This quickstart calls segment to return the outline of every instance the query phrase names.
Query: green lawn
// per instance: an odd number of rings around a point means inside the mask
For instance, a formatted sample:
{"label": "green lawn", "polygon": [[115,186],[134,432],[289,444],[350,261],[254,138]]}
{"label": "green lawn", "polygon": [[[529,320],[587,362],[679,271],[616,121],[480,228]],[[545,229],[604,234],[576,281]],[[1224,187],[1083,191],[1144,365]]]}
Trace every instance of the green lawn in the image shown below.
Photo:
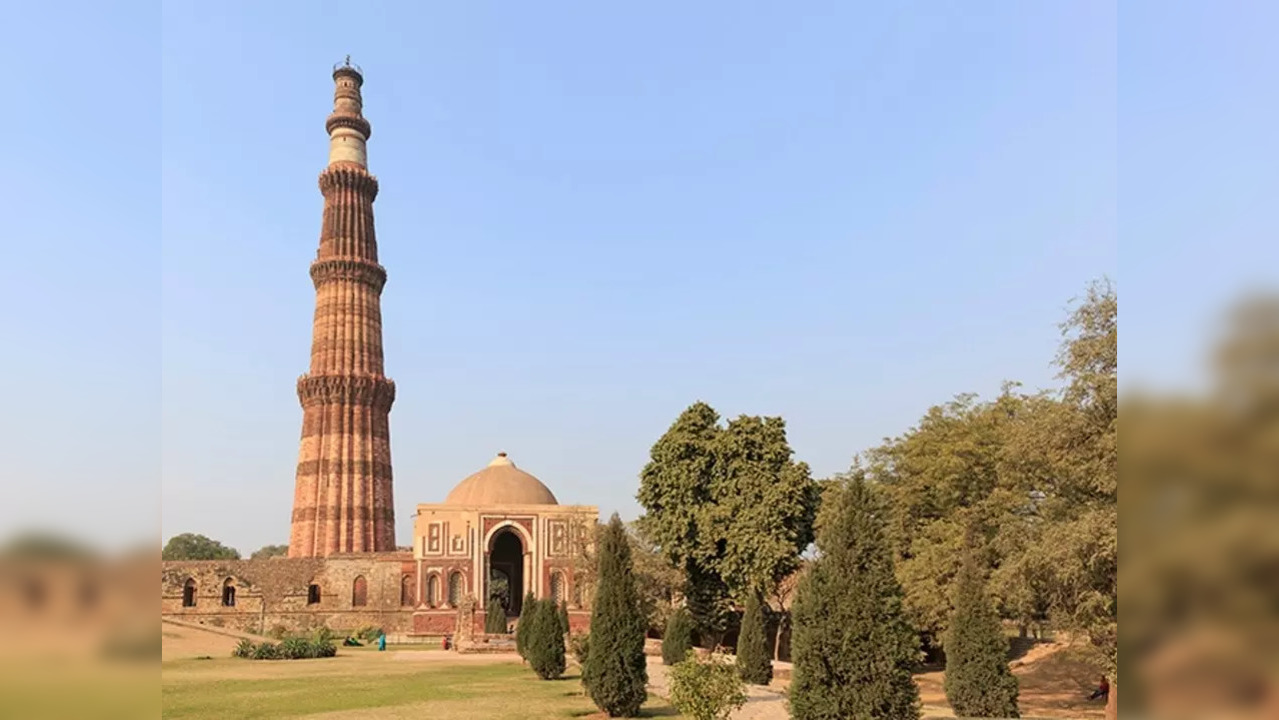
{"label": "green lawn", "polygon": [[[403,660],[398,652],[370,653],[355,650],[330,659],[286,661],[253,661],[230,658],[170,661],[162,664],[163,718],[234,718],[239,719],[323,716],[332,720],[351,718],[408,718],[437,717],[483,720],[587,717],[598,711],[583,695],[576,669],[559,681],[540,681],[529,668],[516,663],[487,663],[434,652],[429,659],[415,653]],[[648,717],[680,717],[664,700],[653,696],[646,708]]]}

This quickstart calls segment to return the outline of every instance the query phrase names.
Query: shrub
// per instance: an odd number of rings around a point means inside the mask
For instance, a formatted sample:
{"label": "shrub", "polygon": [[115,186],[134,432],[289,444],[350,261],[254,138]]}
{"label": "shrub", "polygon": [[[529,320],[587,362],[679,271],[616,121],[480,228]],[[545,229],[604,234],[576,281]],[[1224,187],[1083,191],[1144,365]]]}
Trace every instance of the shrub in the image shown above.
{"label": "shrub", "polygon": [[295,636],[291,636],[282,640],[278,647],[280,656],[284,659],[298,659],[311,658],[315,657],[315,646],[307,638]]}
{"label": "shrub", "polygon": [[741,679],[748,683],[758,685],[767,685],[771,679],[773,670],[765,632],[765,621],[762,604],[757,593],[752,592],[747,600],[737,643],[736,667]]}
{"label": "shrub", "polygon": [[270,642],[262,642],[255,647],[252,655],[252,659],[257,660],[275,660],[281,657],[278,644]]}
{"label": "shrub", "polygon": [[531,667],[541,679],[555,679],[561,677],[566,667],[564,641],[557,609],[552,600],[536,601],[525,646],[526,657]]}
{"label": "shrub", "polygon": [[283,639],[280,643],[264,642],[257,644],[248,639],[242,639],[233,652],[234,657],[258,660],[297,659],[323,658],[336,656],[336,647],[332,640],[331,632],[323,628],[311,637],[299,636],[290,636]]}
{"label": "shrub", "polygon": [[311,641],[312,649],[312,653],[311,657],[322,658],[334,657],[337,653],[337,649],[331,638],[316,638]]}
{"label": "shrub", "polygon": [[944,686],[946,696],[956,716],[1018,718],[1018,680],[1010,671],[1007,658],[1008,641],[1004,635],[997,615],[985,592],[984,580],[970,549],[967,553],[956,580],[954,610],[944,644],[946,659]]}
{"label": "shrub", "polygon": [[561,601],[558,608],[557,619],[559,623],[562,636],[568,636],[570,632],[570,627],[568,611],[566,602],[562,600]]}
{"label": "shrub", "polygon": [[490,634],[505,634],[507,631],[506,614],[499,600],[495,597],[490,599],[486,609],[485,620],[485,633]]}
{"label": "shrub", "polygon": [[684,661],[688,652],[693,646],[692,634],[693,630],[693,619],[686,608],[680,607],[669,618],[662,641],[662,658],[665,665],[672,666]]}
{"label": "shrub", "polygon": [[634,717],[646,698],[647,671],[644,644],[647,625],[636,586],[629,539],[618,515],[614,514],[601,533],[595,596],[591,621],[591,637],[587,658],[582,670],[583,681],[593,702],[611,717]]}
{"label": "shrub", "polygon": [[589,634],[585,633],[581,633],[570,636],[570,648],[574,657],[579,664],[584,664],[588,655],[589,649]]}
{"label": "shrub", "polygon": [[699,661],[694,651],[690,649],[684,660],[674,665],[670,670],[671,686],[671,703],[682,713],[696,720],[726,720],[731,712],[743,705],[747,699],[742,681],[734,668],[713,659]]}
{"label": "shrub", "polygon": [[859,476],[829,489],[820,507],[817,544],[820,554],[800,582],[793,610],[793,673],[789,693],[792,720],[823,720],[829,718],[883,718],[887,720],[918,720],[920,713],[918,691],[910,672],[919,657],[919,636],[904,618],[902,589],[894,574],[893,559],[885,533],[885,513]]}
{"label": "shrub", "polygon": [[355,637],[367,643],[371,643],[377,641],[379,637],[383,634],[383,628],[375,626],[364,626],[356,632]]}
{"label": "shrub", "polygon": [[282,639],[288,635],[288,630],[285,626],[278,624],[272,627],[268,633],[268,637],[278,640]]}
{"label": "shrub", "polygon": [[525,596],[522,602],[521,609],[516,630],[516,639],[517,651],[520,656],[526,658],[525,647],[528,635],[528,631],[532,623],[531,618],[537,601],[531,590]]}

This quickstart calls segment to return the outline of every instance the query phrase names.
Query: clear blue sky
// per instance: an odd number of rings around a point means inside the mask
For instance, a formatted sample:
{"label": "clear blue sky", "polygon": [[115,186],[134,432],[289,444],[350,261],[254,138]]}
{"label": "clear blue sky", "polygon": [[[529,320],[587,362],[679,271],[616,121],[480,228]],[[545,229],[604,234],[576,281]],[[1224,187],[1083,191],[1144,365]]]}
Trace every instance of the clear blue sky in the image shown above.
{"label": "clear blue sky", "polygon": [[[400,388],[391,423],[399,538],[407,542],[415,503],[440,501],[452,485],[503,449],[567,501],[636,516],[636,478],[652,443],[686,405],[701,398],[725,414],[782,414],[796,452],[820,477],[845,470],[856,453],[910,427],[928,407],[963,391],[992,395],[1004,378],[1047,387],[1066,303],[1102,274],[1122,280],[1125,332],[1140,321],[1151,373],[1167,368],[1158,349],[1185,349],[1193,334],[1158,317],[1163,301],[1192,305],[1190,281],[1205,269],[1207,213],[1188,212],[1206,200],[1253,212],[1262,197],[1229,181],[1237,164],[1273,188],[1274,97],[1258,116],[1241,112],[1254,89],[1271,89],[1273,10],[1189,14],[1146,7],[1118,19],[1110,2],[1056,2],[806,4],[803,14],[784,4],[648,3],[625,10],[585,3],[165,3],[162,17],[153,8],[16,9],[59,24],[53,38],[16,33],[10,51],[33,69],[16,77],[18,103],[0,187],[16,204],[9,261],[0,265],[11,334],[32,339],[1,359],[14,405],[0,416],[18,477],[33,477],[46,496],[9,504],[4,513],[109,539],[150,530],[162,506],[164,535],[200,531],[243,550],[286,540],[301,417],[293,384],[307,366],[314,295],[306,270],[317,246],[332,64],[348,52],[364,68],[371,165],[383,188],[375,206],[382,261],[390,276],[383,298],[387,371]],[[1226,73],[1220,115],[1183,95],[1184,82],[1206,82]],[[1196,123],[1213,123],[1212,147],[1193,146]],[[1232,236],[1274,230],[1270,225],[1225,227]],[[1149,217],[1119,219],[1119,198]],[[1182,174],[1185,161],[1217,172]],[[1119,229],[1136,235],[1119,253]]]}

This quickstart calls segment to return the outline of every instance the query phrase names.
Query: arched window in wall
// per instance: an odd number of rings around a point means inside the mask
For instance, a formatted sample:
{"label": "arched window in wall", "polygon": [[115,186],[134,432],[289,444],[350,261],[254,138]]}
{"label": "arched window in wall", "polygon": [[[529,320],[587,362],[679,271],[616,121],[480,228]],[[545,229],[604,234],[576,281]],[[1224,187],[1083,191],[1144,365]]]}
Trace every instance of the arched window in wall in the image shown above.
{"label": "arched window in wall", "polygon": [[455,571],[449,575],[448,590],[448,605],[455,607],[459,606],[465,589],[463,577],[461,573]]}
{"label": "arched window in wall", "polygon": [[427,580],[426,599],[426,604],[433,607],[437,605],[439,601],[439,576],[435,574],[430,574]]}
{"label": "arched window in wall", "polygon": [[183,598],[182,607],[196,607],[196,584],[193,579],[189,578],[184,582],[183,593]]}
{"label": "arched window in wall", "polygon": [[357,607],[361,607],[367,605],[367,582],[364,576],[357,576],[353,582],[352,589],[352,606]]}
{"label": "arched window in wall", "polygon": [[222,595],[222,605],[225,607],[234,607],[236,603],[236,588],[233,578],[228,578],[223,582]]}
{"label": "arched window in wall", "polygon": [[400,605],[406,607],[411,607],[414,603],[414,577],[409,574],[403,574],[401,582]]}
{"label": "arched window in wall", "polygon": [[556,571],[552,571],[550,578],[550,596],[552,601],[557,605],[566,600],[565,591],[565,585],[563,573]]}

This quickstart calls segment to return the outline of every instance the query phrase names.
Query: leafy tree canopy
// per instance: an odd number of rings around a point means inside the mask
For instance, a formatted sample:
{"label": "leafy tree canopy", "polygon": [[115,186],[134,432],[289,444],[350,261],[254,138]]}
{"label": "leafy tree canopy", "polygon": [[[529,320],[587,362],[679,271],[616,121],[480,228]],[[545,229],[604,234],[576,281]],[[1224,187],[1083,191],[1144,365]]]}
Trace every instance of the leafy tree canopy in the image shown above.
{"label": "leafy tree canopy", "polygon": [[183,533],[170,538],[162,550],[162,559],[167,561],[188,560],[240,560],[240,554],[238,550],[226,546],[203,535],[191,533]]}
{"label": "leafy tree canopy", "polygon": [[1116,296],[1108,283],[1094,284],[1063,325],[1063,344],[1056,361],[1065,384],[1060,390],[1026,394],[1011,382],[995,400],[983,403],[968,394],[930,410],[915,428],[867,452],[862,468],[888,504],[897,575],[906,592],[906,606],[913,623],[936,640],[944,637],[953,610],[954,584],[960,565],[966,528],[976,531],[975,557],[981,572],[990,574],[990,592],[1000,616],[1026,624],[1052,621],[1059,627],[1082,632],[1113,662],[1115,647],[1117,552],[1116,354]]}
{"label": "leafy tree canopy", "polygon": [[638,499],[646,511],[638,522],[642,534],[658,547],[669,563],[683,570],[689,608],[701,629],[713,633],[722,632],[727,618],[729,596],[743,599],[753,592],[765,592],[799,566],[800,555],[811,543],[819,491],[806,464],[794,461],[782,418],[742,416],[721,426],[718,412],[700,401],[686,409],[652,447],[649,460],[642,472]]}
{"label": "leafy tree canopy", "polygon": [[255,560],[287,556],[288,550],[288,544],[282,545],[267,545],[260,548],[251,554],[251,559]]}

